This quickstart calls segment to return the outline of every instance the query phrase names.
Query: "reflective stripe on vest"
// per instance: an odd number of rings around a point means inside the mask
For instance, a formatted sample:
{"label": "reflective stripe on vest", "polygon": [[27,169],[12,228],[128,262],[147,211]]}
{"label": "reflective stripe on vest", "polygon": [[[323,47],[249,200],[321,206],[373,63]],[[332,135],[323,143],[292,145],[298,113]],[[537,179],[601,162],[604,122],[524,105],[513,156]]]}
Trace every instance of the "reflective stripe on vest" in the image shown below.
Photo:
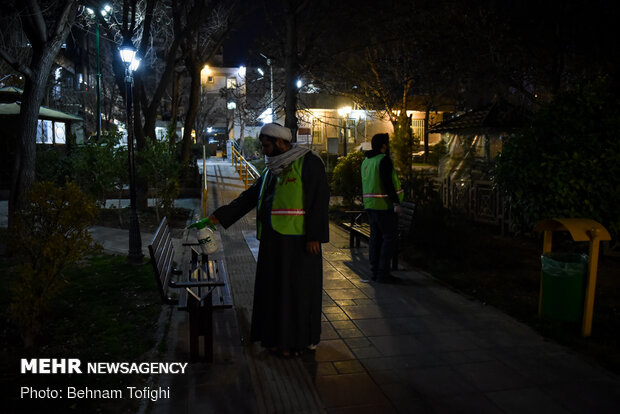
{"label": "reflective stripe on vest", "polygon": [[[380,154],[370,158],[367,158],[363,161],[361,169],[364,207],[367,209],[380,210],[388,210],[393,208],[393,204],[388,195],[384,191],[381,184],[379,169],[380,162],[386,155]],[[392,169],[392,181],[400,202],[404,197],[404,192],[401,188],[401,184],[394,169]]]}
{"label": "reflective stripe on vest", "polygon": [[[272,228],[277,232],[284,235],[305,235],[305,221],[304,198],[302,178],[302,169],[304,157],[300,157],[278,175],[276,181],[271,212],[270,218]],[[269,181],[269,177],[270,171],[266,170],[262,183],[257,207],[259,211],[262,204],[266,182]],[[262,229],[260,220],[257,220],[257,238],[260,239]]]}

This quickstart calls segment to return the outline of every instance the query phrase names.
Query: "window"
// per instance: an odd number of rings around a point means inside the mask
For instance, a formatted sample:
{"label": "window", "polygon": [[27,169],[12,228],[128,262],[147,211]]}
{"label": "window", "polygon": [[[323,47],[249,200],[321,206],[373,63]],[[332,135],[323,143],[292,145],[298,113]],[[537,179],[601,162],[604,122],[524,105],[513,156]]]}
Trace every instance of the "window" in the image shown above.
{"label": "window", "polygon": [[227,79],[227,86],[225,86],[229,89],[232,89],[237,87],[237,82],[235,77],[230,77],[228,78]]}
{"label": "window", "polygon": [[312,122],[312,142],[315,144],[321,144],[324,142],[323,139],[323,130],[322,126],[323,126],[321,121],[317,119],[313,119]]}
{"label": "window", "polygon": [[57,144],[66,144],[66,124],[63,122],[56,122],[48,120],[38,120],[37,128],[36,143],[41,144],[46,144],[50,145]]}
{"label": "window", "polygon": [[424,136],[424,120],[422,119],[415,119],[413,120],[412,121],[412,128],[414,136],[419,139],[422,140]]}
{"label": "window", "polygon": [[213,84],[214,82],[214,77],[212,76],[207,76],[207,83],[209,83]]}

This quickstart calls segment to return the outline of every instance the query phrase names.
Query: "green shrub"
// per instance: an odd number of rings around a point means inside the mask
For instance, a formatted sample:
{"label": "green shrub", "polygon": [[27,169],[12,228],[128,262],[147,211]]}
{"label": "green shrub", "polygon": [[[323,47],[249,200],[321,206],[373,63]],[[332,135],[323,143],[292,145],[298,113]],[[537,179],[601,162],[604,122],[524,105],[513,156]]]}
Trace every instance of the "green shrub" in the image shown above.
{"label": "green shrub", "polygon": [[530,229],[539,220],[553,217],[590,218],[602,223],[613,234],[618,235],[620,230],[620,161],[620,141],[617,134],[620,129],[620,109],[617,104],[617,97],[602,85],[579,88],[560,95],[538,113],[532,127],[505,141],[502,152],[498,158],[494,180],[508,198],[514,215],[526,229]]}
{"label": "green shrub", "polygon": [[16,213],[10,234],[12,250],[18,259],[17,272],[17,281],[11,288],[10,316],[19,328],[26,347],[32,346],[41,326],[41,320],[52,301],[63,285],[62,273],[67,265],[77,262],[85,252],[92,248],[93,242],[87,228],[95,223],[97,216],[97,210],[94,202],[75,185],[68,181],[63,189],[50,182],[36,182],[27,196],[27,203],[25,209]]}
{"label": "green shrub", "polygon": [[180,165],[173,150],[171,150],[169,143],[165,141],[157,141],[150,144],[138,154],[141,162],[137,165],[137,174],[146,179],[149,187],[155,199],[155,205],[157,220],[160,221],[160,209],[163,210],[164,215],[170,215],[170,211],[174,206],[174,200],[179,196],[179,181]]}
{"label": "green shrub", "polygon": [[80,188],[96,200],[98,204],[103,206],[109,193],[115,190],[122,190],[123,185],[128,183],[128,163],[126,146],[119,146],[121,134],[104,131],[99,141],[94,137],[76,149],[72,155],[72,173],[73,181],[78,184]]}
{"label": "green shrub", "polygon": [[336,165],[333,170],[331,185],[332,190],[334,194],[339,195],[343,197],[343,204],[350,206],[354,204],[355,200],[360,200],[362,193],[361,170],[361,165],[366,156],[360,151],[354,151],[343,157],[339,158]]}
{"label": "green shrub", "polygon": [[38,181],[51,181],[58,185],[63,185],[65,182],[67,177],[71,176],[72,172],[71,158],[67,154],[64,146],[56,146],[38,145],[36,153],[36,177]]}

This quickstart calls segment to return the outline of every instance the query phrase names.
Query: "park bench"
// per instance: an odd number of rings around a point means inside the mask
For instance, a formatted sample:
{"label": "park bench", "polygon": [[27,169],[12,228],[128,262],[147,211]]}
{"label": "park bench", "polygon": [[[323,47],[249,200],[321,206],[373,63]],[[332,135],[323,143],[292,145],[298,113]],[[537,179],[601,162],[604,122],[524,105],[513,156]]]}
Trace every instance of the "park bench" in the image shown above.
{"label": "park bench", "polygon": [[[189,329],[190,355],[192,360],[197,360],[199,356],[198,344],[200,335],[204,337],[204,353],[206,361],[213,362],[213,308],[229,308],[233,306],[226,278],[226,271],[223,259],[211,260],[205,255],[200,254],[191,246],[191,260],[183,264],[181,269],[175,268],[173,263],[174,255],[174,248],[167,219],[164,217],[155,233],[151,242],[148,247],[158,289],[162,300],[165,304],[174,305],[180,310],[188,312],[189,316]],[[194,244],[183,244],[190,246]]]}
{"label": "park bench", "polygon": [[[370,226],[368,223],[367,215],[365,210],[359,211],[345,211],[350,217],[350,221],[342,224],[349,232],[349,248],[360,247],[361,240],[368,242],[370,238]],[[412,231],[414,218],[415,204],[410,202],[401,202],[401,212],[398,217],[398,243],[392,258],[392,270],[398,270],[398,254],[402,243]]]}

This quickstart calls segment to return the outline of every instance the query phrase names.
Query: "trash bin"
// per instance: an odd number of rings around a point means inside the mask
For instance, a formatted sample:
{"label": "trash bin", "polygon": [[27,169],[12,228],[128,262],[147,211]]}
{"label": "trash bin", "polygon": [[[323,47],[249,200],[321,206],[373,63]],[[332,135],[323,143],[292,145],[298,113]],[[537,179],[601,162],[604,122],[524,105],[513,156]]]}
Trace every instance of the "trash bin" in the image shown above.
{"label": "trash bin", "polygon": [[584,299],[585,283],[588,261],[588,256],[584,254],[553,252],[541,255],[542,269],[542,314],[550,318],[564,321],[577,322],[582,320]]}

